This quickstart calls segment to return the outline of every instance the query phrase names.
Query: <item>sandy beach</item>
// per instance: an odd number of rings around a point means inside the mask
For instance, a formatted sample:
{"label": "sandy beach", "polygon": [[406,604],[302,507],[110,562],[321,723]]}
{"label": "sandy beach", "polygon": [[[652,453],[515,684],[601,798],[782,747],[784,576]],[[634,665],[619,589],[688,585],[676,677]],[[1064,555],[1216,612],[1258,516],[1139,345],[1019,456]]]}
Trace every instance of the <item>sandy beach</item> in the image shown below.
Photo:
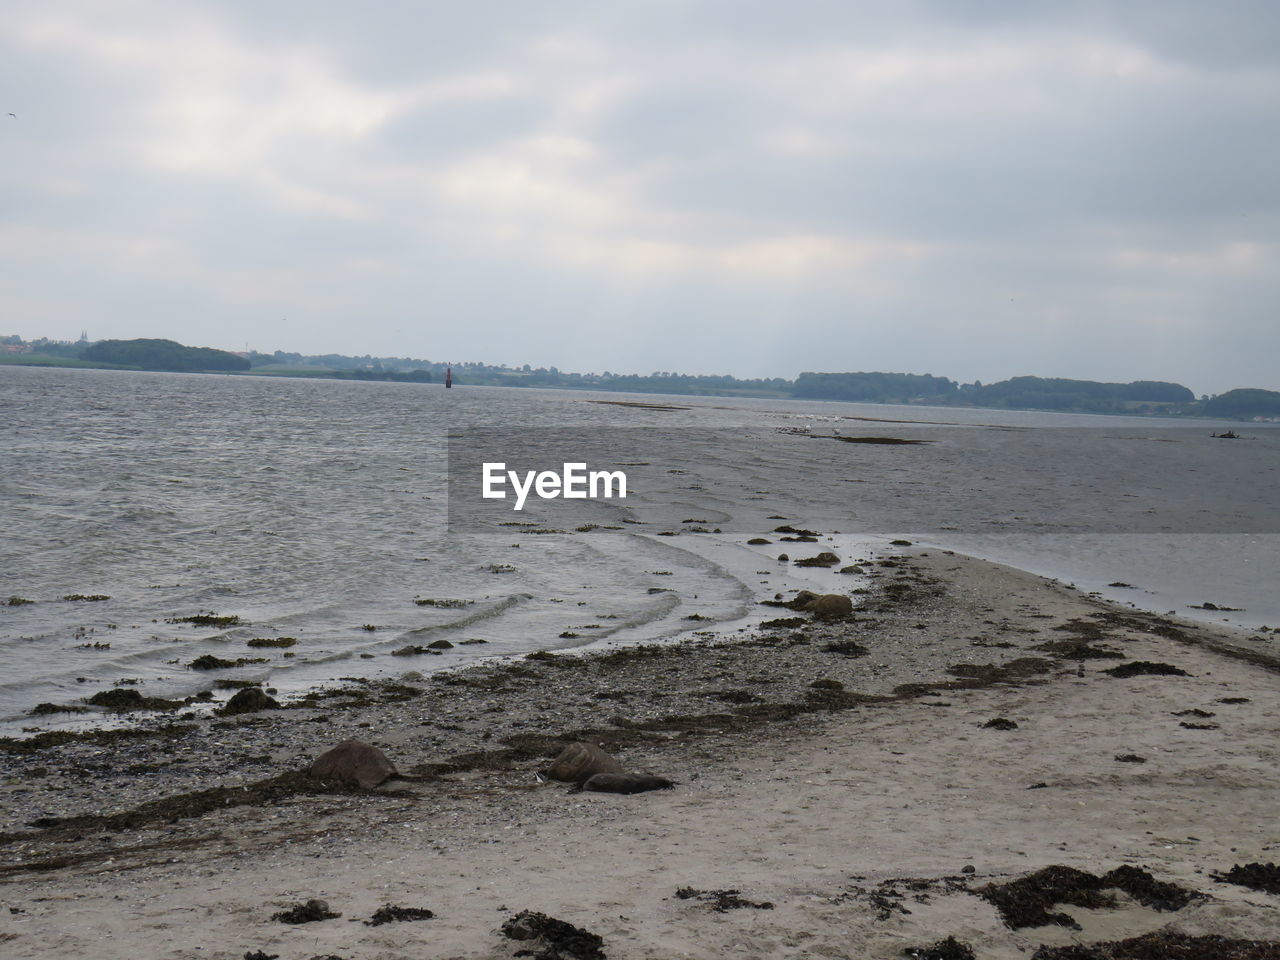
{"label": "sandy beach", "polygon": [[[1248,637],[1110,606],[1050,580],[933,549],[870,559],[873,585],[849,621],[822,624],[782,608],[766,626],[727,637],[708,632],[678,644],[602,652],[546,654],[395,683],[359,683],[274,712],[150,721],[133,734],[93,733],[3,744],[0,955],[27,958],[347,958],[595,956],[541,940],[508,939],[502,925],[521,910],[537,911],[595,934],[608,958],[965,956],[1027,958],[1039,949],[1147,936],[1280,941],[1277,894],[1215,879],[1234,866],[1277,859],[1280,781],[1274,692],[1280,665],[1251,649]],[[1056,864],[1100,877],[1128,865],[1185,891],[1180,909],[1104,885],[1106,906],[1055,905],[1060,922],[1012,927],[986,892]],[[676,780],[675,789],[622,797],[538,784],[534,773],[571,740],[597,742],[629,767]],[[380,746],[409,779],[370,791],[326,788],[297,775],[315,755],[349,736]],[[1076,953],[1071,956],[1275,956],[1280,948],[1259,943],[1242,954],[1200,938],[1198,953]],[[292,925],[272,915],[316,897],[340,917]],[[431,919],[368,924],[386,904],[431,910]],[[1167,664],[1181,673],[1106,672],[1130,663]]]}

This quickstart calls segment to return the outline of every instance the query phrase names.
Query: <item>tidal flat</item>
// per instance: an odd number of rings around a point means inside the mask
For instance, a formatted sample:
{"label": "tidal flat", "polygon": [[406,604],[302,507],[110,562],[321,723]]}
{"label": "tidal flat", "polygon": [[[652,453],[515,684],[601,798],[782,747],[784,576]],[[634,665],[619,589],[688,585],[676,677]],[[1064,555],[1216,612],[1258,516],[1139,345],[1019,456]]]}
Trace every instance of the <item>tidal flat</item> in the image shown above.
{"label": "tidal flat", "polygon": [[[1199,956],[1274,956],[1280,929],[1275,893],[1219,879],[1263,875],[1276,853],[1276,661],[1226,631],[1108,605],[1055,582],[942,550],[870,557],[871,586],[849,618],[825,623],[788,609],[756,628],[607,651],[539,653],[446,672],[351,684],[282,703],[283,709],[6,741],[0,881],[11,911],[0,919],[3,943],[25,957],[154,957],[207,956],[509,957],[527,946],[502,930],[562,930],[516,918],[524,910],[599,938],[568,938],[610,957],[895,956],[952,942],[980,957],[1012,958],[1076,944],[1194,942]],[[593,741],[632,769],[675,780],[674,790],[628,796],[571,793],[534,775],[566,742]],[[382,748],[405,777],[371,791],[318,783],[303,774],[316,754],[352,736]],[[1043,907],[1054,922],[1013,926],[983,890],[1044,876],[1071,877],[1094,892]],[[294,925],[272,918],[316,898],[341,917]],[[415,923],[357,924],[390,906],[432,912]],[[1189,892],[1177,908],[1133,894],[1157,882]]]}

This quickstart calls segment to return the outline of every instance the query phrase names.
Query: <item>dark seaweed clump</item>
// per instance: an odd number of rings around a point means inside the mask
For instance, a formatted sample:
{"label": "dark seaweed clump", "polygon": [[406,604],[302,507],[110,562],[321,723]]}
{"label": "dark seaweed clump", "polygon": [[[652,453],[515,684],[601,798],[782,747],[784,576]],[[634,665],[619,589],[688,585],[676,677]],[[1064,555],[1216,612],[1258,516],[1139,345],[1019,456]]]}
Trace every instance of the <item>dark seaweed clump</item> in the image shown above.
{"label": "dark seaweed clump", "polygon": [[410,907],[402,907],[388,904],[375,911],[370,920],[364,921],[365,926],[376,926],[391,922],[402,922],[429,919],[434,918],[434,913],[430,909]]}
{"label": "dark seaweed clump", "polygon": [[1032,956],[1032,960],[1280,960],[1280,944],[1273,942],[1236,940],[1214,935],[1196,936],[1158,931],[1135,938],[1091,944],[1056,947],[1042,947]]}
{"label": "dark seaweed clump", "polygon": [[1176,911],[1201,895],[1172,884],[1155,880],[1147,871],[1126,864],[1100,877],[1071,867],[1052,865],[1020,879],[1003,884],[992,884],[975,891],[995,906],[1006,924],[1014,929],[1054,924],[1074,929],[1081,928],[1068,914],[1050,911],[1058,903],[1093,909],[1115,906],[1114,896],[1101,892],[1110,888],[1120,889],[1141,904],[1160,911]]}
{"label": "dark seaweed clump", "polygon": [[970,945],[956,940],[952,935],[928,947],[907,948],[903,952],[903,956],[917,960],[975,960],[975,955]]}
{"label": "dark seaweed clump", "polygon": [[257,664],[270,662],[267,658],[255,657],[242,657],[232,660],[228,660],[207,654],[194,659],[189,665],[190,669],[202,670],[227,669],[252,664]]}
{"label": "dark seaweed clump", "polygon": [[825,644],[820,648],[822,652],[826,652],[837,653],[847,657],[859,657],[866,656],[869,652],[867,648],[852,640],[845,640],[843,641],[837,641]]}
{"label": "dark seaweed clump", "polygon": [[181,617],[169,618],[168,623],[187,623],[198,626],[217,626],[222,627],[238,625],[241,621],[239,615],[227,615],[223,616],[210,613]]}
{"label": "dark seaweed clump", "polygon": [[1187,672],[1175,666],[1163,662],[1141,661],[1132,661],[1109,669],[1102,672],[1117,678],[1126,678],[1143,675],[1189,676]]}
{"label": "dark seaweed clump", "polygon": [[713,911],[722,913],[732,909],[738,909],[747,908],[765,910],[772,910],[775,906],[771,901],[755,902],[744,899],[739,895],[740,891],[736,889],[700,890],[690,887],[677,888],[676,895],[679,899],[696,899],[710,904]]}
{"label": "dark seaweed clump", "polygon": [[537,912],[524,910],[504,922],[501,929],[503,934],[511,939],[541,941],[541,950],[521,950],[515,955],[531,957],[535,960],[605,960],[602,937],[568,923]]}
{"label": "dark seaweed clump", "polygon": [[1262,863],[1254,862],[1242,866],[1237,864],[1224,873],[1211,875],[1216,881],[1238,885],[1273,894],[1280,894],[1280,867],[1273,863]]}
{"label": "dark seaweed clump", "polygon": [[100,706],[119,711],[142,710],[175,710],[184,702],[152,697],[144,697],[138,690],[117,688],[111,690],[101,691],[86,699],[89,704]]}
{"label": "dark seaweed clump", "polygon": [[293,924],[313,922],[340,917],[340,913],[330,911],[328,902],[318,899],[310,899],[305,902],[283,911],[273,914],[271,919]]}
{"label": "dark seaweed clump", "polygon": [[994,729],[1004,731],[1017,729],[1018,725],[1015,721],[1002,717],[996,717],[983,724],[983,729]]}

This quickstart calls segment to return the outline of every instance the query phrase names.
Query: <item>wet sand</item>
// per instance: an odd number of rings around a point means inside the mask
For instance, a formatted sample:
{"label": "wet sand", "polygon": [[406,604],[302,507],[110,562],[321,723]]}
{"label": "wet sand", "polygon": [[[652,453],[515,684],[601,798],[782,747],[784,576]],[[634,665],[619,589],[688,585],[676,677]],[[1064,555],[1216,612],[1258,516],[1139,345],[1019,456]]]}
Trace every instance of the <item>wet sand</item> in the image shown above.
{"label": "wet sand", "polygon": [[[894,957],[953,936],[984,958],[1026,957],[1039,946],[1115,940],[1155,931],[1280,940],[1280,897],[1213,880],[1235,864],[1273,860],[1280,844],[1276,690],[1280,669],[1235,635],[1105,605],[1053,582],[981,561],[930,551],[870,565],[877,576],[850,623],[820,624],[781,608],[772,627],[630,651],[546,655],[394,684],[359,684],[292,709],[231,717],[156,721],[143,737],[84,737],[35,749],[6,743],[0,854],[0,952],[22,957],[237,958],[257,952],[291,958],[510,957],[538,942],[508,940],[499,930],[519,910],[537,910],[601,936],[607,957]],[[1161,912],[1119,893],[1114,908],[1061,907],[1080,925],[1010,928],[979,890],[1057,863],[1101,875],[1127,863],[1204,896],[1177,910]],[[632,796],[576,794],[533,778],[561,743],[579,736],[601,743],[629,767],[675,779],[676,789]],[[322,792],[289,772],[348,735],[378,744],[412,780],[392,790]],[[342,917],[292,926],[271,915],[316,896]],[[432,919],[364,925],[384,904],[431,909]],[[723,910],[680,889],[735,890],[751,904]],[[1187,674],[1114,676],[1103,671],[1139,661],[1173,665]]]}

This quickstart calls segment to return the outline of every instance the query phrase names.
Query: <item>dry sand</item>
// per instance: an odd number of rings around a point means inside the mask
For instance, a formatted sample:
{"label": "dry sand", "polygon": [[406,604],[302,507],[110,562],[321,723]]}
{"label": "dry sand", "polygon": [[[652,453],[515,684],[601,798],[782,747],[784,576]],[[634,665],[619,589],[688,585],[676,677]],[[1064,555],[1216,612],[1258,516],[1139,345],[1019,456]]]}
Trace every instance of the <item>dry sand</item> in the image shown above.
{"label": "dry sand", "polygon": [[[595,932],[608,958],[892,957],[953,935],[983,958],[1027,957],[1041,944],[1089,943],[1161,930],[1280,940],[1280,897],[1214,881],[1210,874],[1238,863],[1273,860],[1280,841],[1276,665],[1251,653],[1244,638],[1109,607],[1054,583],[992,564],[933,551],[887,568],[854,625],[787,628],[610,661],[539,662],[470,671],[404,701],[361,703],[309,724],[318,711],[287,711],[219,725],[201,720],[195,733],[101,746],[74,743],[30,754],[8,753],[4,804],[11,828],[34,817],[129,809],[145,799],[200,785],[173,760],[203,749],[228,784],[278,773],[306,741],[314,754],[354,731],[386,748],[400,767],[422,775],[404,794],[287,796],[275,804],[231,806],[192,818],[130,826],[85,820],[6,834],[0,876],[0,956],[18,958],[239,958],[253,950],[293,958],[508,958],[531,945],[503,938],[501,922],[523,908],[539,911]],[[1158,912],[1121,897],[1115,909],[1061,908],[1081,925],[1010,929],[975,889],[1053,864],[1102,873],[1128,863],[1208,896],[1176,912]],[[587,726],[629,766],[679,780],[674,790],[620,798],[533,784],[547,745],[531,737],[523,750],[499,744],[516,733],[562,732]],[[73,786],[87,763],[132,762],[152,758],[154,776],[101,777],[116,793]],[[270,919],[273,913],[311,897],[325,898],[341,918],[293,926]],[[736,889],[749,901],[773,905],[716,912],[706,901],[676,897],[677,888]],[[1033,648],[1072,637],[1120,652],[1124,659],[1072,659]],[[1111,677],[1102,670],[1141,659],[1175,664],[1190,676]],[[431,909],[433,919],[368,926],[361,922],[386,903]],[[810,681],[825,678],[883,701],[809,692]],[[849,658],[820,647],[855,637],[869,653]],[[1044,657],[1039,673],[976,667]],[[1017,729],[984,728],[996,716],[1013,720]]]}

